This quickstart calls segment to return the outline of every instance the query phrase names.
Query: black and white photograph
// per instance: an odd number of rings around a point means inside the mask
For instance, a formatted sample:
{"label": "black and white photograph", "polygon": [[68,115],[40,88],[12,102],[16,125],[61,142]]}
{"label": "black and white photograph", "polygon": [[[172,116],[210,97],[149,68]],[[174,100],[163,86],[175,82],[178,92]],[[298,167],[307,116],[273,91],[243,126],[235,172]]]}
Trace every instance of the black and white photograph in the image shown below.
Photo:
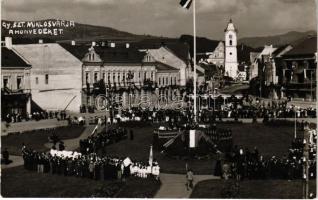
{"label": "black and white photograph", "polygon": [[1,182],[1,198],[96,198],[217,199],[317,199],[317,60],[317,24],[318,0],[1,0]]}

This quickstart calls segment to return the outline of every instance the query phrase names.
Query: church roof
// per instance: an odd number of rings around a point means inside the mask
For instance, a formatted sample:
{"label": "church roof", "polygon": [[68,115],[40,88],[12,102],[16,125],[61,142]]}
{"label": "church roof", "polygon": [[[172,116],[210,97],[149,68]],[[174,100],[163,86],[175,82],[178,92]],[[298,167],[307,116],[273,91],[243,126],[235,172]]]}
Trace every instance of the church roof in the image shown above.
{"label": "church roof", "polygon": [[230,31],[237,31],[237,30],[234,25],[232,21],[232,19],[230,19],[229,23],[227,25],[226,29],[224,30],[225,32]]}

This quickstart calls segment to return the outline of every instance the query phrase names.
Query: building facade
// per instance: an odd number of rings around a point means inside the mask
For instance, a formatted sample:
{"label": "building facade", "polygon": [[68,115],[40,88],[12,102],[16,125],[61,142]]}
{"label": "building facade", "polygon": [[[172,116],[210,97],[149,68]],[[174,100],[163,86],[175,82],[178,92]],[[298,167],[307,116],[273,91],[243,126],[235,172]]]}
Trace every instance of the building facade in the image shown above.
{"label": "building facade", "polygon": [[16,51],[12,46],[12,39],[6,37],[5,46],[1,47],[1,115],[4,117],[8,115],[19,115],[23,118],[27,116],[31,113],[31,89],[30,82],[31,64]]}
{"label": "building facade", "polygon": [[75,112],[79,112],[81,104],[82,76],[82,62],[59,45],[55,43],[39,43],[37,44],[23,44],[13,45],[13,48],[26,59],[29,61],[32,66],[30,84],[33,102],[38,107],[44,110],[66,110]]}
{"label": "building facade", "polygon": [[282,92],[285,96],[300,100],[316,100],[316,89],[317,83],[316,79],[317,63],[317,36],[309,36],[308,38],[294,46],[294,48],[283,55],[282,54],[282,58],[281,77],[280,82],[282,86]]}

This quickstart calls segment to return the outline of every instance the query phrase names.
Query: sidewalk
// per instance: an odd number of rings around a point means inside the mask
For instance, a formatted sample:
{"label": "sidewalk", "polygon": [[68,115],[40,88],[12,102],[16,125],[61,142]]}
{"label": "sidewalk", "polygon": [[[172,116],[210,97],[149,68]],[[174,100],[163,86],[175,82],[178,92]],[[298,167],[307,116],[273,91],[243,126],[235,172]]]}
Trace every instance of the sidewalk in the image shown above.
{"label": "sidewalk", "polygon": [[[189,198],[192,192],[192,190],[188,191],[185,184],[186,184],[186,176],[181,174],[169,174],[161,173],[160,175],[160,179],[162,184],[159,190],[155,196],[154,198]],[[194,185],[199,182],[204,180],[213,179],[218,179],[220,178],[212,175],[194,175]]]}
{"label": "sidewalk", "polygon": [[[80,139],[83,139],[88,137],[91,133],[95,127],[95,125],[88,125],[83,132],[80,137],[72,139],[64,140],[63,141],[66,147],[66,149],[64,150],[73,151],[79,147],[79,143]],[[23,165],[23,160],[22,156],[17,156],[11,155],[10,154],[9,159],[13,161],[13,162],[8,165],[1,165],[1,170],[3,169],[15,167],[22,165]],[[52,144],[50,143],[45,143],[47,144],[42,144],[49,148],[51,148]]]}
{"label": "sidewalk", "polygon": [[19,132],[35,130],[39,129],[52,128],[63,126],[67,126],[68,121],[59,121],[56,119],[46,119],[48,120],[32,121],[22,122],[14,123],[10,123],[10,127],[6,127],[6,123],[5,122],[1,122],[1,136],[4,136],[9,134],[7,133]]}
{"label": "sidewalk", "polygon": [[[71,139],[63,140],[65,146],[65,150],[69,151],[73,151],[77,149],[79,146],[79,142],[81,139],[85,139],[91,134],[94,129],[96,125],[88,125],[80,136],[81,137]],[[50,149],[52,147],[52,143],[45,143],[44,145],[48,148]]]}

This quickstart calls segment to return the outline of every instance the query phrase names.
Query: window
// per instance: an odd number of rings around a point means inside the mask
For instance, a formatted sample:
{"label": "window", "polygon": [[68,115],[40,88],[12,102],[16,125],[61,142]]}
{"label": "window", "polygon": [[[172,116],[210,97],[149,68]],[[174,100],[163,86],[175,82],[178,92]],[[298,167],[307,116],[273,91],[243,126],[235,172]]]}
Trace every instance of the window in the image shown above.
{"label": "window", "polygon": [[92,59],[94,62],[95,58],[95,54],[92,54]]}
{"label": "window", "polygon": [[162,81],[162,85],[165,85],[165,80],[163,76]]}
{"label": "window", "polygon": [[94,74],[94,82],[95,84],[98,80],[98,73],[96,71]]}
{"label": "window", "polygon": [[113,74],[113,82],[117,82],[115,80],[115,71]]}
{"label": "window", "polygon": [[170,83],[172,86],[173,81],[173,77],[171,77]]}
{"label": "window", "polygon": [[153,80],[153,72],[151,72],[151,80]]}
{"label": "window", "polygon": [[106,78],[106,73],[104,71],[102,78],[103,76],[104,83]]}
{"label": "window", "polygon": [[91,61],[91,54],[87,55],[89,56],[89,61]]}
{"label": "window", "polygon": [[86,84],[90,82],[89,79],[89,72],[86,72],[85,74],[85,78]]}
{"label": "window", "polygon": [[39,82],[39,80],[37,76],[35,80],[36,84],[40,83]]}
{"label": "window", "polygon": [[123,82],[127,81],[126,80],[125,72],[123,72]]}
{"label": "window", "polygon": [[232,52],[228,53],[231,55],[232,55]]}
{"label": "window", "polygon": [[148,79],[147,78],[147,72],[144,72],[144,80]]}
{"label": "window", "polygon": [[9,86],[9,77],[4,77],[3,80],[3,88],[5,88]]}
{"label": "window", "polygon": [[170,84],[169,83],[168,77],[166,77],[166,85]]}
{"label": "window", "polygon": [[232,39],[233,36],[230,34],[229,37],[229,39]]}
{"label": "window", "polygon": [[159,85],[161,85],[161,77],[159,77]]}
{"label": "window", "polygon": [[107,81],[110,82],[110,73],[108,73],[108,76]]}
{"label": "window", "polygon": [[232,45],[232,40],[229,41],[230,45]]}
{"label": "window", "polygon": [[22,83],[23,77],[22,76],[18,76],[17,79],[17,89],[22,89]]}
{"label": "window", "polygon": [[47,74],[45,74],[45,84],[48,84],[49,82],[49,75]]}
{"label": "window", "polygon": [[119,84],[120,81],[120,72],[118,72],[118,75],[117,80]]}
{"label": "window", "polygon": [[174,79],[174,84],[177,85],[177,80],[175,76]]}

